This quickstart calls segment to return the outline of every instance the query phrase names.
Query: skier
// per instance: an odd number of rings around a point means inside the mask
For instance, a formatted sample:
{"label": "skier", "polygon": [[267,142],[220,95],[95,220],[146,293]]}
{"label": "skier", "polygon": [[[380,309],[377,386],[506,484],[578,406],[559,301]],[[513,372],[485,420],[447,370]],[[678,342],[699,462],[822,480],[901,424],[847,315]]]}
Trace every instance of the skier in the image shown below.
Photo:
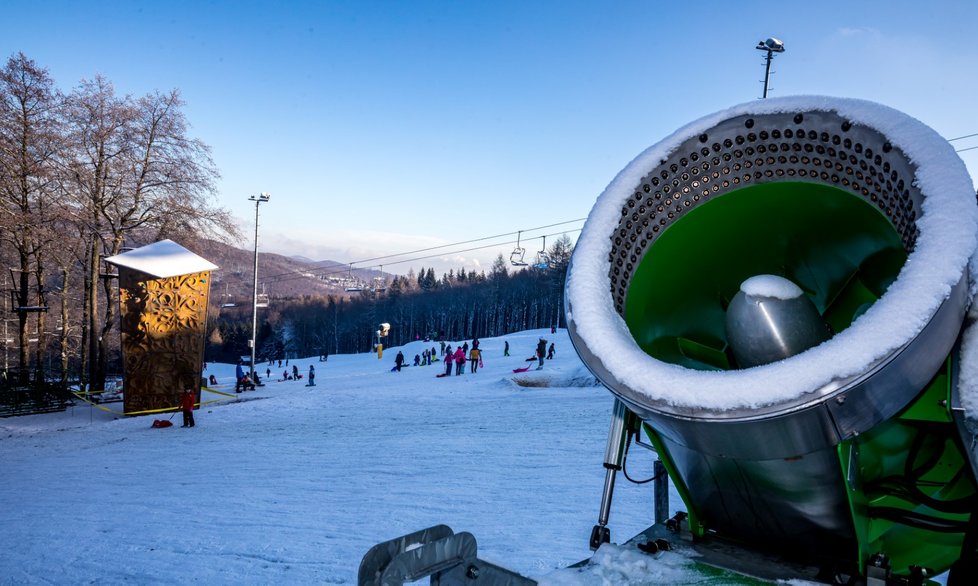
{"label": "skier", "polygon": [[315,376],[315,372],[314,367],[312,364],[310,364],[308,374],[308,386],[315,386],[314,380]]}
{"label": "skier", "polygon": [[458,347],[454,355],[454,359],[456,367],[456,376],[460,375],[464,373],[464,365],[466,361],[466,354],[462,347]]}
{"label": "skier", "polygon": [[549,347],[547,354],[547,360],[549,360],[553,358],[555,350],[555,346],[553,342],[552,342]]}
{"label": "skier", "polygon": [[193,415],[194,403],[194,395],[192,389],[188,388],[185,390],[181,400],[181,406],[183,414],[183,423],[182,427],[194,427],[195,424]]}
{"label": "skier", "polygon": [[504,341],[504,356],[506,357],[510,356],[509,351],[509,345],[508,341]]}
{"label": "skier", "polygon": [[538,364],[537,371],[543,368],[544,361],[547,349],[547,341],[541,337],[538,342],[536,351],[538,360]]}
{"label": "skier", "polygon": [[403,353],[399,351],[395,359],[395,370],[400,372],[403,363],[405,359]]}
{"label": "skier", "polygon": [[469,357],[470,363],[470,373],[476,373],[481,359],[481,353],[476,344],[477,342],[474,341],[472,351],[471,349]]}

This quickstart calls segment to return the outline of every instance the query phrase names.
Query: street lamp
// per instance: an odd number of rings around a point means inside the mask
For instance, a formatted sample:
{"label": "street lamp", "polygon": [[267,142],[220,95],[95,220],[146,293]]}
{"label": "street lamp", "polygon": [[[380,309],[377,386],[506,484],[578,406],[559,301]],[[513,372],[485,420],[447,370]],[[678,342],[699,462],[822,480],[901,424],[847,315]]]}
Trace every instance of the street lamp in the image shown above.
{"label": "street lamp", "polygon": [[770,73],[770,68],[774,53],[783,53],[785,50],[783,42],[776,38],[771,37],[764,41],[760,41],[755,48],[759,50],[766,51],[766,60],[764,84],[763,94],[762,99],[767,97]]}
{"label": "street lamp", "polygon": [[257,321],[258,275],[258,249],[259,227],[259,204],[268,202],[270,198],[270,194],[265,191],[256,196],[249,197],[249,201],[255,201],[255,236],[254,259],[253,303],[252,328],[252,335],[250,341],[251,356],[250,375],[252,382],[256,382],[255,372],[256,354]]}

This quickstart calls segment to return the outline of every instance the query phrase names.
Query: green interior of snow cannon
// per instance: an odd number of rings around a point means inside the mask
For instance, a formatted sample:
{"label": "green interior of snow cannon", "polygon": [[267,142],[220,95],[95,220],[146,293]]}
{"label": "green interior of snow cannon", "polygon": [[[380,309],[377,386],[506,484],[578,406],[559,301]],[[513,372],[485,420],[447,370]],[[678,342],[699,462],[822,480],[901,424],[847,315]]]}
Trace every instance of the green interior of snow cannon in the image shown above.
{"label": "green interior of snow cannon", "polygon": [[847,327],[887,290],[904,264],[907,256],[897,231],[877,208],[850,192],[823,183],[779,182],[747,186],[695,207],[667,228],[649,248],[629,283],[624,316],[632,335],[643,350],[657,359],[695,369],[729,369],[737,367],[727,347],[725,331],[725,309],[745,279],[760,274],[781,275],[798,285],[809,297],[834,333]]}

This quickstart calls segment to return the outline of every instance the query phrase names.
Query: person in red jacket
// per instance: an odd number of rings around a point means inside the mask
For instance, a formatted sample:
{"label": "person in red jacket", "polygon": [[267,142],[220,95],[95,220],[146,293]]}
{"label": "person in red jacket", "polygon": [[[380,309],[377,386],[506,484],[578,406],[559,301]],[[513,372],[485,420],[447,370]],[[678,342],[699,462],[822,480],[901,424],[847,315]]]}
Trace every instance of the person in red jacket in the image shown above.
{"label": "person in red jacket", "polygon": [[192,389],[185,389],[185,390],[181,400],[181,406],[183,414],[183,427],[194,427],[195,424],[193,414],[195,399]]}
{"label": "person in red jacket", "polygon": [[461,346],[457,348],[457,349],[454,355],[454,359],[456,366],[456,376],[463,374],[464,370],[464,366],[466,362],[466,356],[465,352]]}

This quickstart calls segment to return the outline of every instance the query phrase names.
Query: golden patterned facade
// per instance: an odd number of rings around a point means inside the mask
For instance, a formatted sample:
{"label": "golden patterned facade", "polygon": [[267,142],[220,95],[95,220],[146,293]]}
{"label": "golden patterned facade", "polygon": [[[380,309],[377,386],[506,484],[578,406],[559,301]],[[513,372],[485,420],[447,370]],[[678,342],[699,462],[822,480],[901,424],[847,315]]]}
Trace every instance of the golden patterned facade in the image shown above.
{"label": "golden patterned facade", "polygon": [[119,279],[121,315],[121,335],[124,375],[124,409],[127,414],[178,406],[183,389],[192,388],[199,401],[200,394],[210,270],[160,279],[135,270],[120,267]]}

